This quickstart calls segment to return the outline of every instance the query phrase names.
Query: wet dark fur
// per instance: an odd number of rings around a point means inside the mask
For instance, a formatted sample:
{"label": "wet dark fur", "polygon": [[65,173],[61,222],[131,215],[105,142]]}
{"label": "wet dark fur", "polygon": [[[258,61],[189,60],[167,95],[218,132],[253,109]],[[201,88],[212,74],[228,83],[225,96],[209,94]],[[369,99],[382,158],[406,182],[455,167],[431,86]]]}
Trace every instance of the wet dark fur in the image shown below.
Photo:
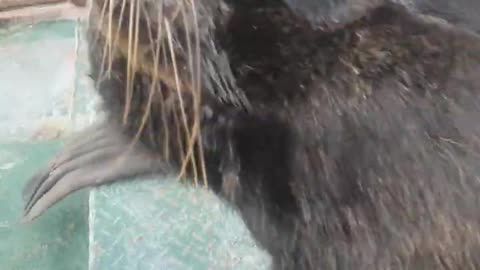
{"label": "wet dark fur", "polygon": [[[273,269],[359,269],[480,269],[480,195],[480,125],[476,124],[480,116],[480,39],[472,33],[451,25],[431,21],[399,6],[387,4],[365,12],[364,16],[327,31],[292,7],[298,0],[286,5],[265,1],[263,6],[248,1],[232,3],[232,12],[208,35],[228,57],[235,84],[250,103],[245,107],[235,105],[236,96],[228,100],[216,98],[214,90],[205,89],[201,133],[210,187],[238,210],[257,242],[273,256]],[[132,111],[127,127],[120,124],[124,106],[125,58],[115,58],[111,79],[100,78],[102,44],[90,42],[92,73],[109,114],[110,132],[130,140],[138,127],[152,78],[140,72],[135,78]],[[158,96],[139,146],[146,151],[145,160],[160,159],[166,143],[174,146],[179,135],[174,128],[163,130]],[[180,165],[179,149],[173,148],[168,168],[175,171]],[[164,133],[169,133],[169,141],[165,141]],[[210,57],[208,49],[202,57]],[[226,72],[221,69],[206,72]],[[168,172],[157,168],[153,172]]]}

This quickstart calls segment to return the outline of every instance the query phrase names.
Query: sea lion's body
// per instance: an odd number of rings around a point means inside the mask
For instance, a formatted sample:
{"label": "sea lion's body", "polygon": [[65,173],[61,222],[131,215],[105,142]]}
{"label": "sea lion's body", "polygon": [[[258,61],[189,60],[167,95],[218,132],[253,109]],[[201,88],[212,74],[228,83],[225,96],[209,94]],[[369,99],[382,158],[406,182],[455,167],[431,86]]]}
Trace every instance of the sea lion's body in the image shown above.
{"label": "sea lion's body", "polygon": [[[291,8],[298,1],[291,0],[289,6],[281,4],[236,4],[224,10],[218,1],[205,1],[198,7],[217,19],[199,25],[197,47],[203,50],[203,55],[190,65],[181,48],[175,51],[179,65],[185,65],[176,79],[176,85],[188,87],[188,68],[196,64],[202,68],[202,102],[195,107],[195,99],[187,92],[156,90],[148,103],[153,80],[163,78],[159,71],[152,73],[153,60],[139,68],[132,84],[131,97],[126,98],[128,57],[121,50],[112,56],[111,66],[103,60],[105,32],[93,43],[95,30],[91,32],[89,43],[93,77],[108,113],[107,123],[63,150],[49,167],[37,174],[26,188],[27,219],[33,219],[55,202],[79,188],[107,183],[140,174],[178,172],[182,167],[189,139],[181,129],[178,99],[169,104],[159,92],[184,95],[185,120],[190,126],[198,118],[201,137],[195,144],[193,170],[187,170],[188,176],[200,175],[203,163],[208,186],[237,210],[260,245],[273,256],[273,269],[359,269],[480,269],[480,139],[480,76],[480,39],[472,32],[410,12],[401,6],[380,3],[358,18],[334,25],[327,31]],[[128,162],[121,167],[112,167],[116,158],[123,155]],[[161,79],[163,89],[171,90],[174,84]],[[139,129],[139,143],[127,148]],[[124,118],[125,101],[129,100],[129,114]],[[141,124],[146,107],[149,112],[145,125]],[[140,34],[140,47],[150,41]],[[109,69],[110,76],[101,76],[102,70]]]}

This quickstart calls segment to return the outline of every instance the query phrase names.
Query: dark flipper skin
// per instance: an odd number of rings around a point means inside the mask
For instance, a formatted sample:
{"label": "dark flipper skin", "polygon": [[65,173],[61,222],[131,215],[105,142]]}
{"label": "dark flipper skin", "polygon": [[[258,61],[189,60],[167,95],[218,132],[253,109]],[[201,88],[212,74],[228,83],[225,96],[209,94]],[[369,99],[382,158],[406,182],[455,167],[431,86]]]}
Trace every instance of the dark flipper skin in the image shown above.
{"label": "dark flipper skin", "polygon": [[133,145],[112,126],[103,124],[85,130],[73,138],[49,163],[32,177],[23,190],[23,196],[25,203],[23,222],[28,222],[32,221],[53,205],[71,193],[86,187],[101,185],[131,177],[160,172],[164,169],[160,160],[154,157],[139,145]]}

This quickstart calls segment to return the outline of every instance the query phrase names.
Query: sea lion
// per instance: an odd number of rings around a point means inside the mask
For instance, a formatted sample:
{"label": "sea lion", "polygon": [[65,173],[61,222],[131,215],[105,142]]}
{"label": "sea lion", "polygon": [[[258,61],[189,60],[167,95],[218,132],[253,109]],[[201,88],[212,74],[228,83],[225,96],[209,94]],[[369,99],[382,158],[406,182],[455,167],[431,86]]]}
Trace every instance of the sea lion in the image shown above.
{"label": "sea lion", "polygon": [[[351,16],[346,15],[330,24],[330,13],[321,9],[328,1],[298,0],[272,1],[174,1],[113,1],[95,0],[91,15],[88,39],[93,79],[102,98],[107,115],[106,120],[83,132],[57,154],[45,168],[35,174],[25,188],[25,220],[29,222],[68,194],[85,187],[105,184],[137,175],[176,173],[210,188],[237,210],[256,241],[273,257],[272,269],[324,270],[419,269],[480,269],[480,195],[480,125],[475,124],[480,118],[480,39],[475,32],[442,18],[434,18],[398,1],[368,1]],[[304,12],[325,12],[324,20]],[[351,3],[346,1],[329,1],[334,4]]]}

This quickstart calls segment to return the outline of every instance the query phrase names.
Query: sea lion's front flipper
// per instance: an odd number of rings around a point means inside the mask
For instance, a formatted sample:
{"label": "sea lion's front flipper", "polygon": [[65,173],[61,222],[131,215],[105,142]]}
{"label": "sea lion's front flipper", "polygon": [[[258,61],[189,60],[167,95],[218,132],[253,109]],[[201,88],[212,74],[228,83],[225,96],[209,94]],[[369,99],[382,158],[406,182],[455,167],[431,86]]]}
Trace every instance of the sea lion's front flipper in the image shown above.
{"label": "sea lion's front flipper", "polygon": [[39,216],[50,207],[68,195],[80,189],[90,186],[96,186],[127,178],[150,173],[158,173],[164,170],[161,160],[152,156],[148,151],[139,145],[132,146],[129,141],[111,126],[105,125],[88,129],[80,133],[51,160],[48,165],[39,171],[32,177],[23,190],[23,196],[25,204],[23,222],[29,222]]}

